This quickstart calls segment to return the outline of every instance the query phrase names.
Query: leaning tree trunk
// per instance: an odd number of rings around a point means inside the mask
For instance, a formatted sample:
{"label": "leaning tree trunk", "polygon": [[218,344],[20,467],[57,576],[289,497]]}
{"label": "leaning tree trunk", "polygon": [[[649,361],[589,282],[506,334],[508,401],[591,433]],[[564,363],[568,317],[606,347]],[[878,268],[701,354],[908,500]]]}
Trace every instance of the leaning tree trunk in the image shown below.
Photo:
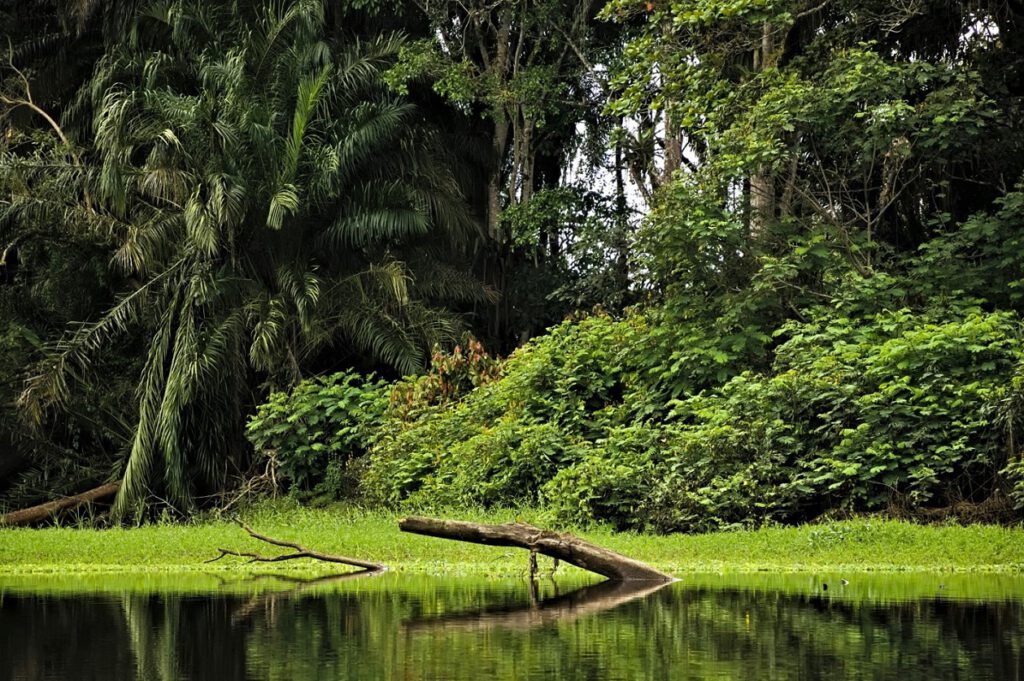
{"label": "leaning tree trunk", "polygon": [[114,496],[120,487],[120,482],[112,482],[79,494],[6,514],[0,517],[0,526],[29,526],[39,524],[52,518],[58,513],[76,508],[80,506]]}
{"label": "leaning tree trunk", "polygon": [[420,517],[410,517],[399,521],[400,530],[407,532],[474,543],[522,548],[567,562],[583,569],[620,581],[644,580],[649,581],[674,581],[673,577],[643,563],[570,535],[553,532],[522,523],[511,523],[495,525]]}

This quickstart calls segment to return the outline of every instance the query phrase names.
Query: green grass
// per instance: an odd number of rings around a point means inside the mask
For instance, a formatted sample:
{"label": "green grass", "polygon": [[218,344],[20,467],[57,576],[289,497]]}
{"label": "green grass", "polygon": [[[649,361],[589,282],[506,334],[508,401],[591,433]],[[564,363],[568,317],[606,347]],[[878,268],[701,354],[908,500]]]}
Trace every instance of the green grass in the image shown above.
{"label": "green grass", "polygon": [[[1024,572],[1024,529],[983,526],[922,526],[884,520],[856,520],[819,525],[693,535],[654,536],[616,533],[602,527],[577,534],[672,573],[767,572],[924,571]],[[231,556],[210,565],[204,561],[217,555],[217,547],[271,554],[279,550],[250,538],[235,524],[222,520],[182,524],[154,525],[131,529],[0,529],[0,575],[56,573],[165,572],[249,573],[255,569],[281,571],[323,571],[325,564],[302,560],[258,567]],[[480,546],[400,533],[397,527],[398,515],[342,507],[311,509],[283,503],[263,505],[243,515],[259,531],[272,536],[291,539],[317,550],[384,562],[397,572],[419,574],[472,575],[498,577],[519,576],[526,569],[526,554],[522,550]],[[443,514],[483,522],[506,522],[516,517],[515,511]],[[522,512],[523,520],[543,524],[543,516]]]}

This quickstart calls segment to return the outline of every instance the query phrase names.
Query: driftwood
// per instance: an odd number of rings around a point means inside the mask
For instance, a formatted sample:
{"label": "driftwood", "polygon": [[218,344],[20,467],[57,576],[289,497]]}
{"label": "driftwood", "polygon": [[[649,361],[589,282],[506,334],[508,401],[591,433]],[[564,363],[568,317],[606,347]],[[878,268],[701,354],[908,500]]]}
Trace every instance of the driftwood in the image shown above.
{"label": "driftwood", "polygon": [[248,562],[279,562],[296,559],[307,558],[332,563],[348,565],[361,568],[363,572],[374,573],[387,571],[387,566],[382,564],[364,560],[319,552],[307,548],[297,543],[277,539],[258,533],[239,519],[234,521],[252,537],[259,540],[273,545],[292,549],[294,552],[273,556],[266,556],[251,552],[245,552],[222,548],[218,549],[219,555],[204,562],[209,563],[217,561],[227,556],[233,556],[250,558]]}
{"label": "driftwood", "polygon": [[649,581],[670,582],[674,578],[650,566],[612,551],[585,541],[569,534],[562,534],[546,530],[524,523],[510,523],[495,525],[420,517],[411,517],[399,520],[401,531],[442,538],[481,544],[522,548],[566,562],[617,581]]}
{"label": "driftwood", "polygon": [[403,623],[403,630],[413,634],[417,633],[451,631],[473,631],[495,629],[527,630],[546,626],[556,623],[565,623],[597,614],[646,597],[667,586],[667,581],[607,581],[587,586],[567,594],[519,608],[419,618]]}
{"label": "driftwood", "polygon": [[28,508],[8,513],[0,517],[0,526],[29,526],[39,524],[49,520],[59,513],[73,509],[83,505],[102,500],[114,496],[120,487],[120,482],[112,482],[87,491],[80,494],[49,502]]}

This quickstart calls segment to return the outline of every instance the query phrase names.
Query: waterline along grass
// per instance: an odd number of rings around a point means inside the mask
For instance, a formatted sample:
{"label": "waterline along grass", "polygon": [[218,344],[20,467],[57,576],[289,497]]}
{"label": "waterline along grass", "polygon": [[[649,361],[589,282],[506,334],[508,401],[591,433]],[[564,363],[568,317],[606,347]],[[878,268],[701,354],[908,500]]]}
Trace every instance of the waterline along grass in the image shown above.
{"label": "waterline along grass", "polygon": [[[706,572],[794,572],[831,570],[1024,572],[1024,528],[987,526],[924,526],[888,520],[863,519],[815,525],[693,535],[680,534],[663,536],[617,533],[602,527],[577,532],[580,536],[675,574]],[[0,574],[181,571],[216,572],[266,570],[266,566],[248,564],[243,559],[227,558],[211,564],[203,562],[216,556],[220,547],[271,555],[284,551],[255,540],[230,521],[223,519],[184,524],[162,524],[126,529],[0,529]],[[394,571],[421,574],[516,576],[526,570],[526,551],[475,545],[401,533],[396,525],[400,514],[339,506],[316,509],[278,503],[259,506],[242,515],[258,532],[296,541],[316,550],[383,562]],[[442,516],[486,522],[506,522],[518,518],[544,526],[544,517],[539,512],[507,511],[437,513]],[[273,565],[273,570],[318,571],[326,567],[313,561],[297,560]]]}

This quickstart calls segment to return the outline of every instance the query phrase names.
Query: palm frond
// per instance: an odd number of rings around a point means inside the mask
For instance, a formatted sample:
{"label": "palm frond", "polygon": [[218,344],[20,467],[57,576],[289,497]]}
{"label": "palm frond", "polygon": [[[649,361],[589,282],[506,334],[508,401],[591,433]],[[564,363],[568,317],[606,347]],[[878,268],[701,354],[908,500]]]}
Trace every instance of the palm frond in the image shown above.
{"label": "palm frond", "polygon": [[404,318],[389,314],[381,308],[360,306],[349,309],[337,319],[337,327],[358,349],[396,368],[404,374],[411,374],[423,368],[426,352],[404,323]]}
{"label": "palm frond", "polygon": [[147,352],[147,358],[138,390],[140,410],[131,449],[126,462],[120,487],[111,511],[115,517],[126,517],[131,510],[139,511],[149,493],[158,454],[158,439],[157,434],[158,418],[165,389],[168,358],[172,346],[180,293],[176,293],[165,311]]}
{"label": "palm frond", "polygon": [[387,182],[363,183],[353,188],[341,208],[339,217],[326,229],[321,238],[322,245],[331,249],[342,249],[346,247],[384,242],[425,234],[430,228],[429,216],[417,202],[405,183],[398,181]]}
{"label": "palm frond", "polygon": [[43,413],[64,403],[69,392],[69,379],[80,377],[88,371],[93,354],[102,350],[141,316],[155,293],[182,269],[185,261],[180,261],[133,292],[123,297],[95,323],[81,324],[71,333],[60,339],[49,348],[47,359],[41,362],[37,372],[28,379],[18,402],[37,422],[41,421]]}

